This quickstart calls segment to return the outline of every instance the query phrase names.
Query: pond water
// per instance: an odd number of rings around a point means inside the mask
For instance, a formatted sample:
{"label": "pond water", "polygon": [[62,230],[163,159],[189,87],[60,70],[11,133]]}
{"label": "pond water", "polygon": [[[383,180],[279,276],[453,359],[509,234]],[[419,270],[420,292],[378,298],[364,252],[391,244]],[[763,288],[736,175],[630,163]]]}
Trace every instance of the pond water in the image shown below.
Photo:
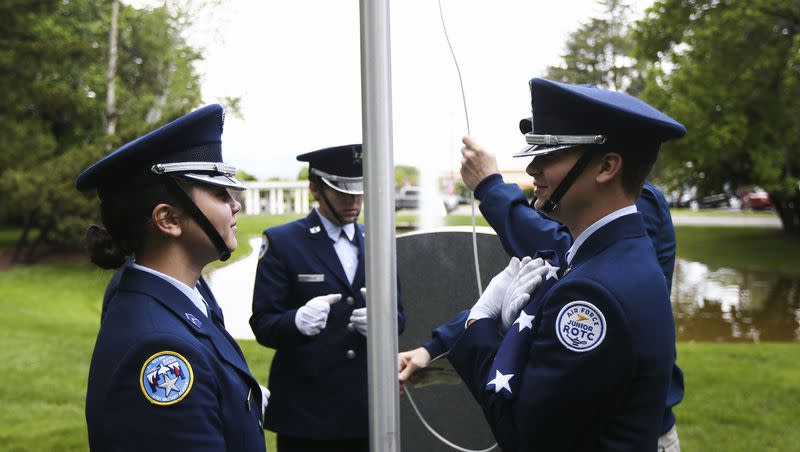
{"label": "pond water", "polygon": [[[710,268],[704,264],[677,258],[672,289],[672,304],[675,317],[677,337],[680,341],[745,342],[777,341],[782,342],[800,342],[800,275],[782,275],[777,273],[742,271],[725,268]],[[250,240],[253,250],[252,255],[231,264],[212,271],[206,276],[224,312],[226,327],[235,338],[254,339],[248,323],[251,312],[252,292],[260,238]]]}
{"label": "pond water", "polygon": [[684,260],[679,258],[676,263],[672,289],[672,304],[676,324],[677,340],[682,341],[746,342],[776,341],[783,342],[800,342],[800,275],[783,275],[776,273],[733,270],[728,268],[710,268],[702,263]]}

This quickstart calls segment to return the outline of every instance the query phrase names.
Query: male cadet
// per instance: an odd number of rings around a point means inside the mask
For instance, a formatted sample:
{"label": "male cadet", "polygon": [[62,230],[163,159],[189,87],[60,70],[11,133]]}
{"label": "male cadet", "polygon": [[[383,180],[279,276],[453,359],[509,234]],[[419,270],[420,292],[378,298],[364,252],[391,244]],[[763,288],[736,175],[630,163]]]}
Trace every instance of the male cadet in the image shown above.
{"label": "male cadet", "polygon": [[[272,394],[266,416],[266,428],[277,433],[278,451],[368,451],[368,408],[366,352],[367,308],[365,281],[364,227],[356,222],[362,206],[363,184],[361,156],[362,147],[356,144],[323,149],[298,156],[297,160],[309,162],[310,190],[320,205],[305,218],[264,231],[253,296],[253,313],[250,323],[258,342],[276,350],[272,363],[269,383]],[[405,319],[398,293],[398,330],[403,331]]]}
{"label": "male cadet", "polygon": [[[573,239],[566,227],[532,208],[518,185],[505,183],[499,172],[494,155],[488,152],[470,137],[465,137],[461,172],[463,181],[480,202],[480,211],[497,233],[505,249],[510,255],[520,258],[534,253],[538,249],[552,249],[557,252],[562,262]],[[663,194],[649,182],[645,182],[642,191],[636,200],[636,206],[643,218],[647,234],[653,243],[669,291],[670,290],[676,252],[675,234],[668,206]],[[407,381],[415,371],[428,365],[433,357],[439,356],[450,349],[464,330],[463,325],[470,310],[464,310],[448,323],[435,329],[430,340],[421,347],[399,354],[400,381]],[[684,392],[682,371],[674,362],[659,441],[659,451],[676,452],[680,450],[672,407],[681,402]],[[520,120],[520,130],[524,135],[533,131],[531,117]],[[503,311],[503,318],[514,314]]]}
{"label": "male cadet", "polygon": [[[684,135],[686,128],[644,103],[626,94],[533,78],[531,85],[534,132],[525,136],[531,146],[517,156],[535,156],[527,171],[534,179],[536,208],[567,227],[574,241],[567,252],[563,271],[549,273],[504,336],[497,327],[502,314],[502,300],[484,295],[471,310],[465,331],[447,356],[482,407],[502,450],[656,450],[674,358],[674,330],[667,285],[636,203],[661,142]],[[547,266],[561,263],[557,251]]]}

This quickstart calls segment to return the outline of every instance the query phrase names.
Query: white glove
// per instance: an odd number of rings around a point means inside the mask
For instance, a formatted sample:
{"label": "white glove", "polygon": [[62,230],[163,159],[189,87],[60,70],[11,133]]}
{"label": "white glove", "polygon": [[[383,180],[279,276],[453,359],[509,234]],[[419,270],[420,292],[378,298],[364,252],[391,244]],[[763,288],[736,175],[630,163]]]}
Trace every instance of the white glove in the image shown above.
{"label": "white glove", "polygon": [[541,284],[543,276],[549,271],[542,258],[538,258],[523,265],[519,272],[512,282],[510,289],[506,293],[506,297],[504,298],[501,313],[501,332],[505,333],[516,320],[520,311],[528,301],[532,292]]}
{"label": "white glove", "polygon": [[331,305],[341,300],[342,294],[329,294],[316,297],[310,300],[303,306],[298,309],[295,316],[295,324],[298,330],[303,334],[307,336],[312,336],[317,334],[326,327],[327,320]]}
{"label": "white glove", "polygon": [[470,311],[467,321],[467,325],[470,320],[476,320],[486,318],[496,319],[500,316],[506,292],[513,288],[512,284],[514,279],[519,272],[521,267],[527,264],[532,259],[526,256],[521,262],[517,257],[512,257],[507,267],[492,279],[479,299]]}
{"label": "white glove", "polygon": [[[366,307],[354,309],[349,320],[351,324],[355,327],[357,331],[366,337],[367,335],[367,308]],[[366,304],[366,288],[361,288],[360,290]]]}
{"label": "white glove", "polygon": [[268,405],[268,401],[271,393],[270,392],[265,386],[261,385],[259,385],[261,390],[262,396],[262,418],[264,417],[265,413],[265,411]]}

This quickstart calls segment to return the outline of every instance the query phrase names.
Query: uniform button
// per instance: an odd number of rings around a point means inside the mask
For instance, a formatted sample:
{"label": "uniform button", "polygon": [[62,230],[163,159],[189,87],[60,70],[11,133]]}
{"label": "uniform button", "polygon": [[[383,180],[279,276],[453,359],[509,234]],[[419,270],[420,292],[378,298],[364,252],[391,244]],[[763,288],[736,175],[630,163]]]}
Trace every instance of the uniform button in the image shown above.
{"label": "uniform button", "polygon": [[354,298],[352,296],[348,296],[346,299],[346,301],[349,305],[353,306],[355,301]]}
{"label": "uniform button", "polygon": [[355,331],[355,327],[353,323],[351,322],[352,323],[348,323],[347,327],[348,331],[352,332]]}
{"label": "uniform button", "polygon": [[354,359],[356,355],[355,351],[351,349],[347,351],[346,355],[348,359]]}

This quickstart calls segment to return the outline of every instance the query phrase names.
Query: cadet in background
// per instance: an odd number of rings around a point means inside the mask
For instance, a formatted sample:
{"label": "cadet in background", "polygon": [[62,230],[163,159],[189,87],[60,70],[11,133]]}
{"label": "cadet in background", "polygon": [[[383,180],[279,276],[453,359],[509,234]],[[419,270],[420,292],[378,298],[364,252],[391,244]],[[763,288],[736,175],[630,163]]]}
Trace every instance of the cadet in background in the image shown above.
{"label": "cadet in background", "polygon": [[[271,366],[269,387],[274,391],[267,412],[266,428],[276,433],[279,452],[318,451],[365,452],[369,450],[367,373],[367,315],[369,300],[365,287],[364,226],[357,223],[363,200],[362,145],[355,144],[323,149],[298,156],[298,160],[309,163],[310,190],[320,205],[305,218],[264,230],[253,295],[253,312],[250,323],[258,343],[276,350]],[[403,330],[405,320],[398,292],[397,320],[399,332]]]}

